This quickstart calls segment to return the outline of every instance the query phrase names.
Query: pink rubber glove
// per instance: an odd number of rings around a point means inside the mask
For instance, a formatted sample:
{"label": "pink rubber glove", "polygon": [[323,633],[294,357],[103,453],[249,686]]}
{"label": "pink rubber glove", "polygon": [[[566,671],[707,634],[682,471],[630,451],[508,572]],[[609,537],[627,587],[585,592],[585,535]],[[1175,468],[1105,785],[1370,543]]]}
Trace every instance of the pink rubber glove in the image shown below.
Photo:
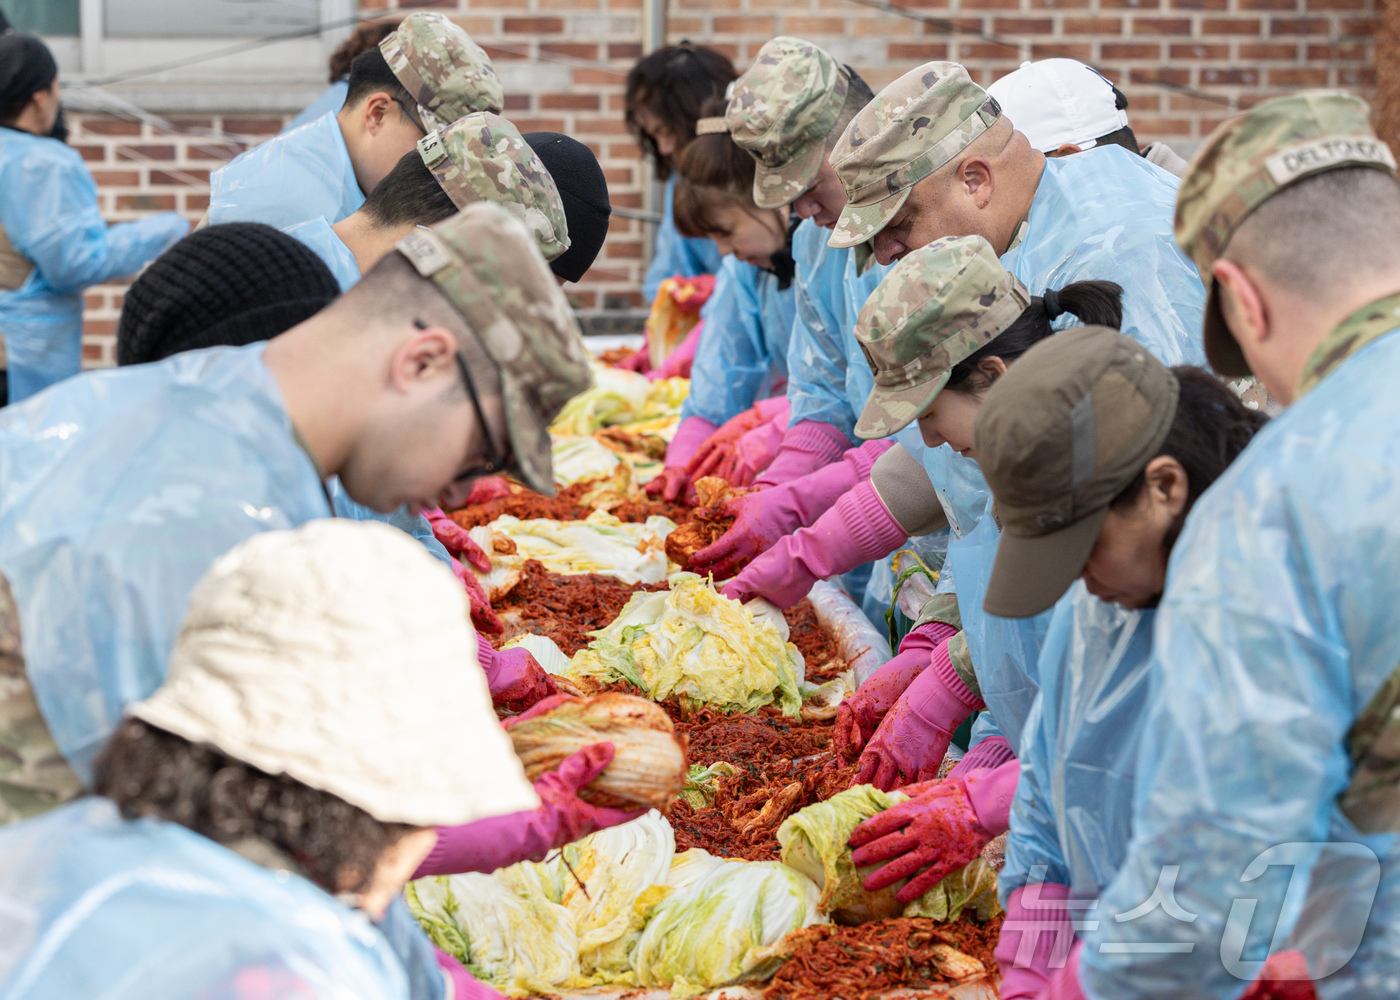
{"label": "pink rubber glove", "polygon": [[716,475],[719,468],[745,434],[766,422],[769,417],[764,404],[771,403],[784,404],[783,400],[779,398],[772,400],[764,400],[731,418],[705,440],[696,451],[687,467],[687,472],[692,481],[708,475]]}
{"label": "pink rubber glove", "polygon": [[764,470],[775,454],[781,442],[789,420],[790,408],[784,397],[776,397],[758,404],[758,408],[771,412],[765,421],[742,436],[734,447],[724,456],[714,474],[726,480],[732,487],[748,486],[758,474]]}
{"label": "pink rubber glove", "polygon": [[1033,1000],[1040,995],[1056,972],[1064,968],[1075,942],[1072,914],[1066,903],[1070,896],[1069,887],[1055,883],[1025,884],[1013,892],[1006,906],[1006,915],[994,953],[1001,973],[1001,1000]]}
{"label": "pink rubber glove", "polygon": [[1241,996],[1239,1000],[1316,1000],[1316,990],[1307,968],[1306,960],[1302,953],[1295,950],[1273,953],[1266,960],[1259,976]]}
{"label": "pink rubber glove", "polygon": [[690,483],[690,477],[686,470],[696,451],[705,440],[718,429],[715,425],[702,417],[692,416],[682,420],[667,449],[665,463],[662,473],[646,484],[645,491],[650,495],[674,502],[682,499]]}
{"label": "pink rubber glove", "polygon": [[830,424],[811,420],[802,420],[787,429],[780,447],[763,474],[756,479],[754,485],[762,487],[774,486],[807,475],[836,460],[851,447],[850,442],[842,432]]}
{"label": "pink rubber glove", "polygon": [[993,836],[980,826],[964,781],[949,778],[863,822],[852,834],[848,843],[855,849],[852,859],[856,867],[881,864],[864,882],[866,890],[874,892],[907,878],[911,880],[895,894],[900,903],[910,903],[955,870],[974,860]]}
{"label": "pink rubber glove", "polygon": [[751,493],[727,502],[724,510],[737,520],[719,540],[692,556],[690,565],[695,572],[724,579],[734,574],[738,567],[755,558],[798,529],[812,524],[845,494],[869,478],[874,462],[893,445],[888,441],[877,441],[847,450],[838,462],[831,463],[810,474],[779,486]]}
{"label": "pink rubber glove", "polygon": [[490,605],[489,598],[481,583],[471,570],[454,558],[451,567],[454,574],[467,592],[470,604],[470,617],[478,632],[494,635],[504,635],[504,626]]}
{"label": "pink rubber glove", "polygon": [[465,562],[483,574],[491,572],[491,559],[470,536],[468,531],[449,518],[441,509],[436,507],[423,510],[424,517],[429,521],[436,539],[444,545],[450,555]]}
{"label": "pink rubber glove", "polygon": [[703,319],[695,325],[682,343],[663,359],[661,366],[645,373],[649,379],[656,380],[674,377],[689,378],[702,332],[705,324]]}
{"label": "pink rubber glove", "polygon": [[540,862],[552,850],[600,830],[624,823],[643,815],[646,810],[620,810],[594,806],[579,798],[578,792],[602,772],[612,760],[615,751],[612,743],[598,743],[589,746],[567,758],[556,771],[544,775],[533,784],[542,804],[535,809],[482,820],[460,826],[439,828],[437,843],[412,878],[468,872],[489,873],[525,860]]}
{"label": "pink rubber glove", "polygon": [[504,476],[485,476],[474,481],[465,505],[479,504],[506,497],[512,493],[508,482]]}
{"label": "pink rubber glove", "polygon": [[550,696],[558,693],[557,688],[549,675],[527,649],[520,647],[497,651],[485,639],[478,635],[478,647],[479,659],[494,703],[512,711],[521,712]]}
{"label": "pink rubber glove", "polygon": [[914,627],[901,641],[898,654],[883,665],[838,706],[834,732],[834,749],[847,761],[854,762],[883,719],[909,686],[929,665],[933,650],[957,632],[952,626],[941,623],[930,623]]}
{"label": "pink rubber glove", "polygon": [[437,963],[447,976],[453,987],[452,1000],[505,1000],[504,996],[489,986],[475,979],[470,973],[458,960],[435,947],[434,950]]}
{"label": "pink rubber glove", "polygon": [[868,480],[845,494],[811,526],[803,528],[780,540],[746,567],[724,590],[725,596],[744,601],[760,595],[781,608],[789,607],[805,597],[815,582],[842,574],[863,564],[890,554],[907,539],[907,534],[890,514]]}
{"label": "pink rubber glove", "polygon": [[953,733],[966,717],[984,706],[952,668],[946,640],[932,651],[929,666],[916,677],[879,724],[860,756],[856,784],[870,783],[886,791],[908,784],[935,779]]}
{"label": "pink rubber glove", "polygon": [[1039,995],[1039,1000],[1088,1000],[1080,985],[1079,972],[1079,960],[1083,945],[1082,941],[1076,941],[1064,966],[1052,974],[1046,987]]}
{"label": "pink rubber glove", "polygon": [[976,771],[995,769],[1007,763],[1016,761],[1016,756],[1005,737],[999,736],[990,736],[971,748],[949,772],[948,778],[966,778]]}

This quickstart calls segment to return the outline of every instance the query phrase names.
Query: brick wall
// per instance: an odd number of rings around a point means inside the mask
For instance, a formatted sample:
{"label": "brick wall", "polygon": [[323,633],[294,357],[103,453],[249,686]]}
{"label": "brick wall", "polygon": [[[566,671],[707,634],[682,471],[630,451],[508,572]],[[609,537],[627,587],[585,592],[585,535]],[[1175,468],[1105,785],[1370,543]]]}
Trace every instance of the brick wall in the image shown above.
{"label": "brick wall", "polygon": [[[1379,0],[896,0],[897,7],[935,22],[913,20],[846,0],[669,0],[668,37],[708,43],[728,53],[742,70],[765,40],[780,32],[811,38],[856,68],[876,89],[923,60],[950,59],[965,63],[979,82],[989,83],[1027,59],[1067,54],[1098,66],[1129,95],[1131,120],[1143,142],[1162,138],[1188,154],[1224,116],[1267,96],[1297,88],[1338,86],[1369,95],[1373,82],[1372,42]],[[439,0],[424,4],[362,0],[366,15],[426,7],[450,12],[491,54],[506,89],[506,113],[522,131],[549,130],[568,133],[589,144],[602,162],[615,206],[643,208],[646,171],[622,121],[622,78],[642,51],[642,0]],[[73,115],[73,140],[97,175],[105,213],[113,222],[165,207],[199,218],[207,205],[207,172],[251,142],[277,132],[281,119],[232,113],[171,119],[177,133],[102,116]],[[580,309],[637,308],[650,226],[615,214],[602,256],[584,282],[569,289]],[[89,293],[85,353],[88,364],[111,364],[120,287],[104,287]],[[207,137],[207,132],[237,137],[238,142]]]}

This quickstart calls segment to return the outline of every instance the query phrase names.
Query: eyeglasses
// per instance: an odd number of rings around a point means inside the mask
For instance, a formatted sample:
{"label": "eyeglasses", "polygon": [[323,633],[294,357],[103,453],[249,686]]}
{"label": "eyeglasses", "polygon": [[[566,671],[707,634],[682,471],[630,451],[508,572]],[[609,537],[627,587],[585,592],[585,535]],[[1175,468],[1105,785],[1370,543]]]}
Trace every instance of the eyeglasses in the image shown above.
{"label": "eyeglasses", "polygon": [[[510,462],[508,455],[503,455],[497,447],[492,436],[490,426],[482,409],[477,391],[464,358],[459,349],[454,356],[479,426],[485,440],[488,457],[485,462],[454,477],[454,483],[463,483],[479,478],[505,472]],[[416,319],[412,322],[416,329],[424,330],[428,329],[427,325]]]}
{"label": "eyeglasses", "polygon": [[420,120],[399,97],[395,96],[391,98],[400,108],[403,112],[418,129],[423,136],[427,136],[429,132]]}

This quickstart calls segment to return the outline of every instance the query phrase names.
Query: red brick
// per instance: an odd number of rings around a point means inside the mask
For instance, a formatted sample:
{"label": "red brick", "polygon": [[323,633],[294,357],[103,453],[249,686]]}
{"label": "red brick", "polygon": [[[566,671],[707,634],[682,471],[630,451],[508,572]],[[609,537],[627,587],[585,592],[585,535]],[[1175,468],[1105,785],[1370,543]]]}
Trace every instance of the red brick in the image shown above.
{"label": "red brick", "polygon": [[784,33],[802,37],[814,35],[841,35],[845,33],[846,27],[845,19],[838,17],[809,17],[784,15],[782,29]]}
{"label": "red brick", "polygon": [[960,61],[980,60],[1001,58],[1005,56],[1007,50],[1006,46],[998,44],[974,42],[959,42],[958,57]]}
{"label": "red brick", "polygon": [[531,109],[532,97],[530,94],[514,94],[508,93],[504,95],[503,110],[508,112],[513,111],[524,111]]}
{"label": "red brick", "polygon": [[1185,10],[1194,11],[1205,10],[1216,11],[1227,10],[1229,6],[1228,0],[1170,0],[1169,6],[1173,10]]}
{"label": "red brick", "polygon": [[1170,44],[1169,49],[1170,58],[1174,60],[1200,60],[1225,61],[1229,59],[1229,45],[1224,43],[1208,44],[1194,43],[1192,44]]}
{"label": "red brick", "polygon": [[1168,135],[1177,136],[1190,136],[1191,120],[1184,118],[1164,118],[1140,115],[1135,112],[1132,115],[1132,124],[1135,132],[1143,142],[1149,141],[1151,137]]}
{"label": "red brick", "polygon": [[[104,357],[103,344],[86,342],[82,346],[82,356],[85,361],[101,361]],[[94,328],[97,321],[90,321],[84,325],[84,336],[93,337],[100,335]]]}
{"label": "red brick", "polygon": [[620,167],[604,168],[603,172],[606,182],[610,185],[631,185],[636,179],[634,170],[630,168]]}
{"label": "red brick", "polygon": [[[1061,57],[1076,59],[1082,62],[1093,63],[1093,47],[1091,43],[1086,42],[1078,44],[1060,42],[1048,43],[1033,43],[1031,47],[1031,59],[1039,59]],[[1016,67],[1008,67],[1008,73]]]}
{"label": "red brick", "polygon": [[1293,67],[1267,70],[1267,81],[1270,86],[1291,87],[1324,87],[1328,85],[1328,70],[1324,68],[1312,68]]}
{"label": "red brick", "polygon": [[506,34],[524,34],[528,35],[553,34],[560,34],[564,29],[564,22],[562,18],[554,17],[504,17],[502,24],[502,31]]}
{"label": "red brick", "polygon": [[1297,58],[1298,46],[1294,43],[1246,43],[1240,42],[1237,47],[1237,58],[1242,60],[1261,61],[1293,60]]}
{"label": "red brick", "polygon": [[1021,7],[1019,0],[961,0],[960,9],[964,11],[993,10],[1017,10]]}
{"label": "red brick", "polygon": [[481,47],[493,61],[504,61],[521,60],[529,58],[528,45],[500,45],[482,41]]}
{"label": "red brick", "polygon": [[106,147],[98,145],[75,144],[71,147],[76,150],[86,162],[103,162],[106,157]]}
{"label": "red brick", "polygon": [[1365,0],[1304,0],[1304,10],[1309,12],[1340,11],[1358,11],[1370,9],[1370,4]]}
{"label": "red brick", "polygon": [[1012,35],[1022,36],[1031,35],[1047,35],[1053,32],[1053,21],[1049,18],[1026,18],[998,17],[993,20],[993,33],[999,36]]}
{"label": "red brick", "polygon": [[1160,0],[1099,0],[1099,6],[1100,10],[1119,9],[1133,9],[1146,12],[1160,10],[1161,6]]}
{"label": "red brick", "polygon": [[1152,67],[1150,68],[1135,68],[1131,70],[1129,78],[1133,83],[1146,84],[1163,83],[1176,86],[1184,86],[1190,84],[1190,71],[1185,69],[1162,67]]}
{"label": "red brick", "polygon": [[95,182],[101,187],[128,186],[137,186],[140,182],[140,174],[136,171],[108,170],[96,170],[92,172]]}
{"label": "red brick", "polygon": [[539,47],[541,54],[548,54],[567,58],[592,61],[598,59],[600,47],[596,44],[578,43],[541,43]]}
{"label": "red brick", "polygon": [[607,55],[610,60],[616,60],[620,59],[633,60],[640,59],[642,54],[642,46],[638,43],[609,43],[607,47]]}
{"label": "red brick", "polygon": [[243,152],[243,147],[231,144],[212,143],[193,143],[188,146],[186,154],[189,159],[202,160],[229,160]]}
{"label": "red brick", "polygon": [[1141,17],[1134,17],[1129,34],[1134,37],[1141,35],[1162,35],[1189,36],[1191,32],[1191,23],[1188,19]]}
{"label": "red brick", "polygon": [[84,336],[114,336],[116,332],[117,319],[88,319],[84,325]]}
{"label": "red brick", "polygon": [[1306,48],[1306,56],[1307,60],[1332,61],[1364,61],[1367,57],[1367,47],[1361,43],[1337,43],[1333,44],[1309,44]]}
{"label": "red brick", "polygon": [[1105,42],[1100,45],[1101,60],[1156,59],[1160,57],[1161,45],[1154,43],[1111,43]]}
{"label": "red brick", "polygon": [[564,94],[541,94],[540,103],[541,110],[581,110],[598,111],[600,107],[599,95],[584,93],[566,93]]}
{"label": "red brick", "polygon": [[748,33],[770,37],[776,33],[776,18],[771,16],[714,16],[713,21],[713,31],[718,34],[744,34]]}
{"label": "red brick", "polygon": [[176,198],[174,194],[155,194],[144,193],[118,195],[115,200],[115,206],[118,211],[161,211],[174,210],[176,206]]}
{"label": "red brick", "polygon": [[1270,22],[1270,35],[1274,36],[1295,35],[1328,35],[1330,26],[1327,18],[1272,18]]}
{"label": "red brick", "polygon": [[83,121],[82,134],[89,135],[118,136],[140,136],[142,127],[140,123],[113,118],[90,118]]}
{"label": "red brick", "polygon": [[1259,19],[1251,18],[1204,18],[1201,22],[1201,34],[1206,36],[1215,35],[1241,35],[1259,37],[1262,27],[1262,23]]}
{"label": "red brick", "polygon": [[1116,36],[1122,33],[1123,19],[1115,17],[1065,17],[1061,23],[1063,33],[1069,35],[1097,35]]}
{"label": "red brick", "polygon": [[1337,85],[1345,87],[1356,88],[1371,87],[1375,86],[1375,73],[1373,68],[1369,67],[1343,68],[1337,71]]}
{"label": "red brick", "polygon": [[118,159],[127,160],[135,160],[143,162],[148,160],[167,161],[176,159],[176,150],[174,145],[126,145],[118,146],[115,151]]}
{"label": "red brick", "polygon": [[1030,6],[1032,10],[1048,9],[1066,11],[1085,11],[1089,9],[1090,5],[1087,0],[1031,0]]}
{"label": "red brick", "polygon": [[184,195],[185,205],[185,211],[190,212],[202,212],[208,210],[210,203],[210,196],[206,193],[187,193]]}
{"label": "red brick", "polygon": [[281,131],[285,124],[283,118],[234,118],[225,121],[225,130],[243,135],[272,136]]}
{"label": "red brick", "polygon": [[1257,86],[1260,81],[1260,74],[1258,69],[1250,68],[1202,68],[1199,72],[1200,82],[1204,85],[1231,86]]}
{"label": "red brick", "polygon": [[214,118],[206,116],[191,116],[181,115],[168,118],[172,125],[179,129],[212,129],[214,125]]}
{"label": "red brick", "polygon": [[1340,34],[1344,37],[1369,37],[1375,33],[1378,22],[1375,18],[1342,18],[1340,22]]}
{"label": "red brick", "polygon": [[540,131],[562,132],[566,129],[563,118],[550,117],[512,116],[511,121],[521,133]]}
{"label": "red brick", "polygon": [[946,60],[948,56],[948,44],[941,42],[897,42],[892,40],[888,47],[888,54],[891,60],[905,60],[922,62],[933,60]]}

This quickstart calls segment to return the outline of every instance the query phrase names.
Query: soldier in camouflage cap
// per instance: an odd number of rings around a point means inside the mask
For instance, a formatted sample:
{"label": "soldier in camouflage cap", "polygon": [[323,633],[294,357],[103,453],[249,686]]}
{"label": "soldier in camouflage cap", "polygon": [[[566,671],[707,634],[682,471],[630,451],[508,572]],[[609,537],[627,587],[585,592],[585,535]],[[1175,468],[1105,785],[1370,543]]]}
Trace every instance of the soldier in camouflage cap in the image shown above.
{"label": "soldier in camouflage cap", "polygon": [[555,492],[548,425],[569,399],[590,387],[592,378],[578,325],[568,304],[527,231],[516,216],[500,205],[478,202],[432,230],[418,230],[398,243],[397,249],[423,277],[431,280],[461,314],[500,374],[510,444],[509,455],[491,463],[520,477],[530,488],[550,496]]}
{"label": "soldier in camouflage cap", "polygon": [[992,247],[979,236],[944,238],[908,255],[887,274],[860,312],[856,336],[875,375],[875,386],[854,430],[861,439],[890,437],[925,413],[948,382],[952,369],[1007,330],[1028,308],[1032,297],[1022,283],[1001,266]]}
{"label": "soldier in camouflage cap", "polygon": [[791,203],[812,186],[826,157],[828,138],[837,124],[848,90],[850,73],[819,47],[797,38],[783,36],[770,40],[760,49],[753,65],[734,83],[725,116],[726,125],[735,143],[749,152],[758,163],[753,190],[754,202],[761,208],[777,208]]}
{"label": "soldier in camouflage cap", "polygon": [[1375,136],[1370,124],[1370,108],[1361,100],[1344,92],[1308,92],[1271,100],[1222,124],[1193,159],[1179,190],[1175,220],[1176,235],[1181,246],[1197,266],[1208,293],[1204,327],[1205,349],[1209,360],[1218,374],[1236,377],[1250,374],[1250,369],[1222,314],[1212,265],[1227,253],[1233,232],[1263,203],[1289,186],[1322,172],[1349,167],[1370,167],[1394,176],[1397,163],[1389,148]]}
{"label": "soldier in camouflage cap", "polygon": [[488,111],[464,116],[445,129],[429,133],[418,144],[418,155],[459,210],[482,200],[500,204],[518,216],[532,234],[546,260],[554,260],[570,247],[563,202],[552,177],[528,143],[510,122]]}
{"label": "soldier in camouflage cap", "polygon": [[845,188],[849,202],[829,241],[832,247],[854,247],[873,239],[897,214],[916,184],[944,166],[997,123],[1001,115],[998,103],[970,79],[964,67],[952,62],[930,62],[910,71],[880,92],[850,125],[831,154],[831,163]]}
{"label": "soldier in camouflage cap", "polygon": [[390,69],[416,101],[421,118],[429,129],[442,129],[452,122],[473,112],[488,111],[499,114],[503,107],[503,90],[489,57],[464,31],[442,14],[418,12],[406,17],[396,31],[381,42],[380,49]]}

